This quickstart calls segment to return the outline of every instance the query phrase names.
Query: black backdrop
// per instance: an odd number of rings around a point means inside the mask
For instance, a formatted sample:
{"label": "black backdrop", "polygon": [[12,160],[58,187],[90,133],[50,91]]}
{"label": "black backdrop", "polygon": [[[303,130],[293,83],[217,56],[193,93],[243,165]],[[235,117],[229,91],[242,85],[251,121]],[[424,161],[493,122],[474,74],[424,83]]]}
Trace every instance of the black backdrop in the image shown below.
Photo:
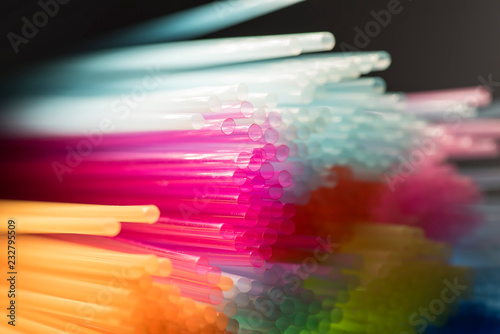
{"label": "black backdrop", "polygon": [[[387,80],[389,91],[411,91],[452,87],[479,85],[482,79],[490,78],[494,83],[492,87],[496,96],[500,96],[500,0],[400,0],[401,12],[391,16],[391,22],[367,43],[362,50],[388,50],[394,59],[390,69],[380,75]],[[118,28],[212,1],[192,0],[105,0],[66,0],[67,4],[61,5],[58,13],[26,45],[20,45],[18,54],[14,53],[7,36],[8,32],[20,33],[23,15],[29,18],[40,9],[39,1],[1,0],[0,67],[3,83],[8,84],[9,75],[27,66],[65,53],[93,37]],[[374,20],[371,12],[385,9],[396,0],[309,0],[289,8],[252,20],[204,37],[221,37],[320,31],[324,30],[334,32],[338,45],[342,42],[355,46],[355,27],[365,30],[366,24]]]}

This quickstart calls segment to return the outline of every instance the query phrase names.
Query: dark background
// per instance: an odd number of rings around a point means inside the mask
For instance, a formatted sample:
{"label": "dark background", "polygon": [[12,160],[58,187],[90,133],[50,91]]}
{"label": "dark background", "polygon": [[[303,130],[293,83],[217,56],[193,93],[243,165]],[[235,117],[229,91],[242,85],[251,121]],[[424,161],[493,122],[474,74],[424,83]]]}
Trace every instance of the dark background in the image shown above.
{"label": "dark background", "polygon": [[[402,13],[392,16],[391,23],[372,39],[364,50],[388,50],[392,56],[394,62],[388,71],[379,74],[387,81],[389,91],[410,91],[480,85],[479,76],[500,82],[500,0],[401,0]],[[0,11],[1,22],[0,43],[0,69],[3,83],[7,85],[11,75],[24,68],[70,51],[95,37],[122,27],[213,1],[191,0],[156,0],[152,1],[126,0],[72,0],[67,4],[61,6],[58,14],[48,22],[28,44],[20,46],[19,54],[15,54],[6,35],[10,31],[20,34],[23,15],[30,19],[40,8],[37,1],[1,0]],[[366,23],[374,20],[369,11],[386,9],[389,0],[310,0],[207,36],[211,38],[218,37],[321,31],[330,31],[335,34],[338,45],[343,41],[354,46],[355,26],[364,30]],[[493,93],[500,97],[500,83]]]}

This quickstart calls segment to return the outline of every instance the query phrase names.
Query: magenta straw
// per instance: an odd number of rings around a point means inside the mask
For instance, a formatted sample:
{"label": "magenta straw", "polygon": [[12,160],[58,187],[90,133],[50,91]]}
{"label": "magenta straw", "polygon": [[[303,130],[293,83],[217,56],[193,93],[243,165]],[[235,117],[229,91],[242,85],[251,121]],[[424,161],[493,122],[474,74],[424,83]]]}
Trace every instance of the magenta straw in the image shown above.
{"label": "magenta straw", "polygon": [[135,224],[128,223],[122,224],[122,230],[129,232],[147,233],[153,230],[155,235],[158,236],[182,237],[201,238],[205,237],[210,238],[220,238],[230,240],[235,237],[235,230],[232,225],[225,223],[205,223],[166,219],[162,218],[159,222],[155,223],[154,228],[149,227],[142,225],[132,226]]}
{"label": "magenta straw", "polygon": [[247,236],[236,234],[233,239],[223,239],[220,235],[192,236],[157,233],[157,229],[151,229],[147,232],[127,229],[120,232],[119,236],[135,240],[142,242],[164,247],[170,249],[186,249],[190,247],[199,247],[235,251],[247,250],[248,244]]}
{"label": "magenta straw", "polygon": [[236,227],[235,229],[235,233],[242,236],[243,237],[247,240],[247,250],[250,246],[254,245],[259,241],[257,232],[253,229],[255,228]]}
{"label": "magenta straw", "polygon": [[264,243],[268,245],[272,245],[276,243],[278,239],[278,233],[274,228],[268,227],[257,227],[253,230],[257,233],[259,241],[260,239]]}
{"label": "magenta straw", "polygon": [[153,280],[155,282],[165,284],[174,285],[179,287],[182,295],[185,297],[191,298],[195,300],[210,304],[215,305],[222,303],[223,299],[223,295],[221,290],[218,286],[213,286],[198,284],[194,282],[168,277],[169,278],[158,277],[154,277]]}
{"label": "magenta straw", "polygon": [[227,266],[250,267],[260,268],[264,266],[265,261],[263,256],[259,250],[252,250],[238,251],[238,252],[216,249],[190,248],[188,253],[195,255],[202,255],[207,258],[212,266]]}

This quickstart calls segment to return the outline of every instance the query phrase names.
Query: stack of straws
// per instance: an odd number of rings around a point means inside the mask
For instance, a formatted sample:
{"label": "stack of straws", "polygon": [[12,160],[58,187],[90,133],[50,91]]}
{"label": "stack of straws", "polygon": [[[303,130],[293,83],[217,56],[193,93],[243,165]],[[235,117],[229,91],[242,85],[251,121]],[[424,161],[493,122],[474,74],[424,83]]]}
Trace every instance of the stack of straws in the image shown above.
{"label": "stack of straws", "polygon": [[[10,134],[0,141],[0,151],[10,159],[0,162],[1,198],[1,216],[16,225],[19,254],[19,316],[17,328],[1,323],[3,333],[184,333],[412,333],[453,331],[456,327],[442,328],[450,316],[483,310],[493,319],[500,314],[494,293],[499,292],[497,244],[498,200],[494,193],[499,169],[475,170],[466,165],[498,159],[499,121],[478,118],[492,97],[486,89],[476,88],[410,94],[386,93],[382,78],[360,76],[389,67],[391,60],[386,52],[314,53],[333,49],[335,40],[329,32],[316,33],[165,43],[107,49],[53,63],[11,83],[20,90],[5,107],[4,132]],[[127,33],[135,38],[113,39],[118,45],[157,42],[146,32],[159,23],[178,27],[156,37],[170,40],[194,36],[188,12]],[[255,8],[244,1],[246,7],[234,4],[228,11],[242,13],[241,20],[251,17],[249,7],[264,12],[279,8],[278,1],[256,1]],[[485,328],[498,322],[487,320]],[[6,222],[1,233],[10,229]]]}

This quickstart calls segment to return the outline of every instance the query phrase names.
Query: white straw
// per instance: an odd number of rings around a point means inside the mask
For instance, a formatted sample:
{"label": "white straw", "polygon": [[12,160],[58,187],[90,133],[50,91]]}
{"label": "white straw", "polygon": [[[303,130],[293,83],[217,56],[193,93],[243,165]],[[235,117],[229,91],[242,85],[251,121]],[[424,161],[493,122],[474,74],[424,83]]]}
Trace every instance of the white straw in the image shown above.
{"label": "white straw", "polygon": [[269,13],[292,5],[305,0],[226,0],[224,1],[217,1],[153,20],[143,24],[128,28],[111,35],[100,41],[97,45],[114,46],[141,44],[187,39],[202,36],[213,32]]}
{"label": "white straw", "polygon": [[53,71],[59,70],[88,72],[87,71],[101,72],[120,71],[143,71],[148,67],[153,67],[162,70],[174,70],[194,68],[268,59],[299,55],[302,51],[301,44],[296,35],[278,35],[276,36],[247,37],[205,40],[157,44],[120,48],[96,52],[68,59],[51,66]]}

